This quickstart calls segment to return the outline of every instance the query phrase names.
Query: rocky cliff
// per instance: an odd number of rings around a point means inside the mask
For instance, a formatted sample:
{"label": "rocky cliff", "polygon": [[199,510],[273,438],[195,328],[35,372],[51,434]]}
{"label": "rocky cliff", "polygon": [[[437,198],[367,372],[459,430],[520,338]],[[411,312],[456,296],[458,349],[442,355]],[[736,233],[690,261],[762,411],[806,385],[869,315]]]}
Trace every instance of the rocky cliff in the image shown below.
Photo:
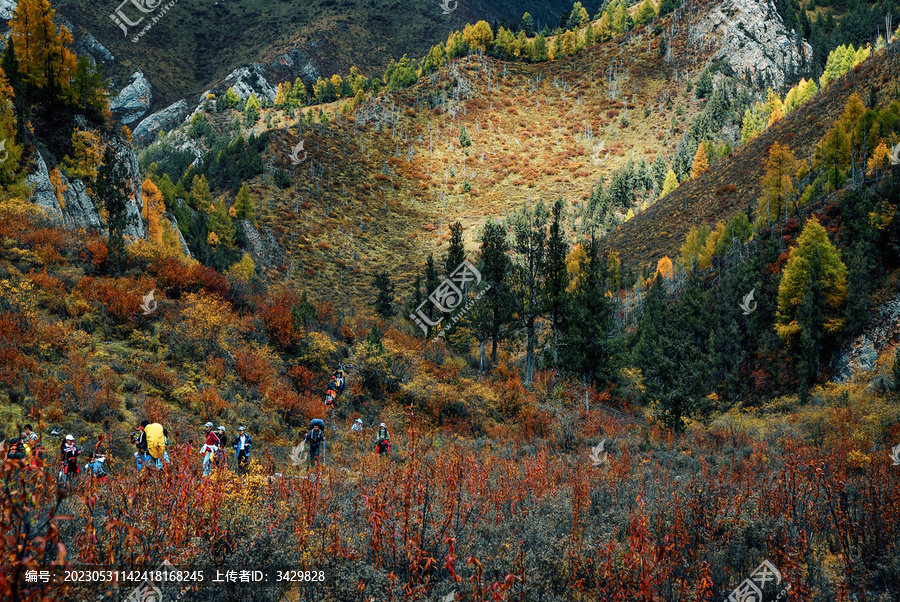
{"label": "rocky cliff", "polygon": [[688,42],[690,48],[709,51],[703,55],[708,65],[723,58],[728,61],[735,72],[741,75],[749,72],[757,81],[764,77],[774,86],[780,87],[792,70],[799,71],[803,69],[812,55],[812,47],[792,30],[787,30],[773,3],[762,0],[726,0],[712,8],[697,22],[689,25]]}
{"label": "rocky cliff", "polygon": [[[58,188],[51,183],[48,165],[38,150],[34,158],[38,169],[26,177],[26,182],[32,186],[33,193],[29,200],[39,206],[51,220],[60,223],[68,228],[84,228],[88,230],[106,231],[106,226],[88,193],[85,183],[80,179],[69,179],[61,173],[61,184]],[[114,135],[103,141],[115,151],[117,161],[125,165],[134,196],[126,207],[126,223],[125,236],[133,239],[146,238],[146,231],[141,217],[142,211],[142,191],[141,178],[137,158],[132,146],[120,136]]]}

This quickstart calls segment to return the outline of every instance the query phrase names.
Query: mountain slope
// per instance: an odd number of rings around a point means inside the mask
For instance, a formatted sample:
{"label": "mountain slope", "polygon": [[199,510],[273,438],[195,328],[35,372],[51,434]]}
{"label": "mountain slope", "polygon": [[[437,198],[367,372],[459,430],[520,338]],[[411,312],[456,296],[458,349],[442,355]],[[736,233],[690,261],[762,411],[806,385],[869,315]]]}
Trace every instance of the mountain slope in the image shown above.
{"label": "mountain slope", "polygon": [[624,263],[632,265],[654,264],[663,256],[676,257],[691,226],[727,221],[737,213],[755,209],[757,200],[757,185],[764,170],[767,149],[776,141],[789,147],[799,159],[809,159],[826,128],[841,114],[850,95],[856,93],[865,99],[873,87],[880,103],[894,97],[900,89],[900,45],[895,44],[886,52],[876,55],[834,83],[783,119],[764,130],[762,134],[696,179],[685,182],[670,194],[607,235],[602,244],[605,248],[616,250]]}

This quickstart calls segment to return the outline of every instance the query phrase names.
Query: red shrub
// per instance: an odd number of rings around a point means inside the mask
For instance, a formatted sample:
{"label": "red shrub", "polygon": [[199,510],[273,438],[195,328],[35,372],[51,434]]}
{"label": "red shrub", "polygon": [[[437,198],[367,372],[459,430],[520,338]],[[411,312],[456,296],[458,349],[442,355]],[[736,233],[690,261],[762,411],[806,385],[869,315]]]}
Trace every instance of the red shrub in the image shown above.
{"label": "red shrub", "polygon": [[258,354],[248,351],[237,350],[234,353],[236,363],[235,370],[242,381],[249,385],[255,385],[259,384],[270,376],[272,369],[268,362]]}

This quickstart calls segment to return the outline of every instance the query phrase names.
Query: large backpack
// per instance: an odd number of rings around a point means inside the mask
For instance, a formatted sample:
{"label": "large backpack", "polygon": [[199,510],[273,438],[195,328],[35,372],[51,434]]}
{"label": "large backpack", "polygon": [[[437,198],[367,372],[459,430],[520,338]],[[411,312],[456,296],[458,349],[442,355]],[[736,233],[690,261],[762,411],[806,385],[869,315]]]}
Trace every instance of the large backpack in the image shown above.
{"label": "large backpack", "polygon": [[144,429],[147,445],[147,452],[155,459],[159,459],[163,457],[165,453],[165,439],[163,426],[158,423],[153,423],[146,426]]}

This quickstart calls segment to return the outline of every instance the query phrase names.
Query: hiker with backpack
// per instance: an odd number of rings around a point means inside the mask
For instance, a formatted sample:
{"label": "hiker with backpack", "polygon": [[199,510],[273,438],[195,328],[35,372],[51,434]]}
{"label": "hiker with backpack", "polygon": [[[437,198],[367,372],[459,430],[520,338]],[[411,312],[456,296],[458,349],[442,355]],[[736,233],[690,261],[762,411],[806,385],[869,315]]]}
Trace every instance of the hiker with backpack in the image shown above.
{"label": "hiker with backpack", "polygon": [[250,453],[252,445],[251,437],[247,434],[244,426],[240,426],[238,435],[235,439],[232,447],[235,451],[236,455],[237,470],[238,474],[245,474],[249,465]]}
{"label": "hiker with backpack", "polygon": [[168,465],[169,459],[166,451],[167,439],[167,431],[160,423],[152,423],[144,426],[144,431],[146,439],[147,451],[147,461],[157,470],[162,470],[164,459]]}
{"label": "hiker with backpack", "polygon": [[25,441],[25,434],[21,432],[20,436],[14,438],[10,440],[9,447],[7,451],[7,459],[14,460],[24,461],[27,456]]}
{"label": "hiker with backpack", "polygon": [[227,468],[227,463],[226,446],[227,442],[226,433],[226,429],[224,425],[219,425],[216,435],[220,442],[217,451],[216,449],[215,460],[216,465],[220,467]]}
{"label": "hiker with backpack", "polygon": [[61,467],[60,474],[61,480],[69,481],[78,475],[80,470],[78,462],[78,457],[82,452],[75,443],[75,437],[71,434],[67,434],[61,446]]}
{"label": "hiker with backpack", "polygon": [[390,448],[390,437],[385,423],[381,422],[379,426],[379,430],[376,439],[376,453],[379,455],[383,455],[388,453]]}
{"label": "hiker with backpack", "polygon": [[109,447],[107,443],[105,433],[100,433],[96,442],[91,456],[91,461],[86,466],[94,478],[97,478],[99,482],[104,483],[108,482],[108,473],[109,475],[108,465]]}
{"label": "hiker with backpack", "polygon": [[204,426],[206,430],[206,443],[200,448],[200,453],[204,454],[203,465],[203,477],[208,477],[212,469],[212,462],[218,449],[218,447],[221,443],[218,437],[214,431],[214,424],[208,421]]}
{"label": "hiker with backpack", "polygon": [[313,419],[310,423],[310,429],[304,439],[309,447],[309,458],[311,466],[319,463],[319,453],[324,443],[324,422],[320,419]]}
{"label": "hiker with backpack", "polygon": [[143,419],[136,430],[137,434],[131,433],[131,441],[136,446],[137,450],[134,455],[136,460],[136,466],[139,472],[146,466],[148,466],[152,459],[148,451],[148,446],[146,428],[150,424],[149,420]]}

